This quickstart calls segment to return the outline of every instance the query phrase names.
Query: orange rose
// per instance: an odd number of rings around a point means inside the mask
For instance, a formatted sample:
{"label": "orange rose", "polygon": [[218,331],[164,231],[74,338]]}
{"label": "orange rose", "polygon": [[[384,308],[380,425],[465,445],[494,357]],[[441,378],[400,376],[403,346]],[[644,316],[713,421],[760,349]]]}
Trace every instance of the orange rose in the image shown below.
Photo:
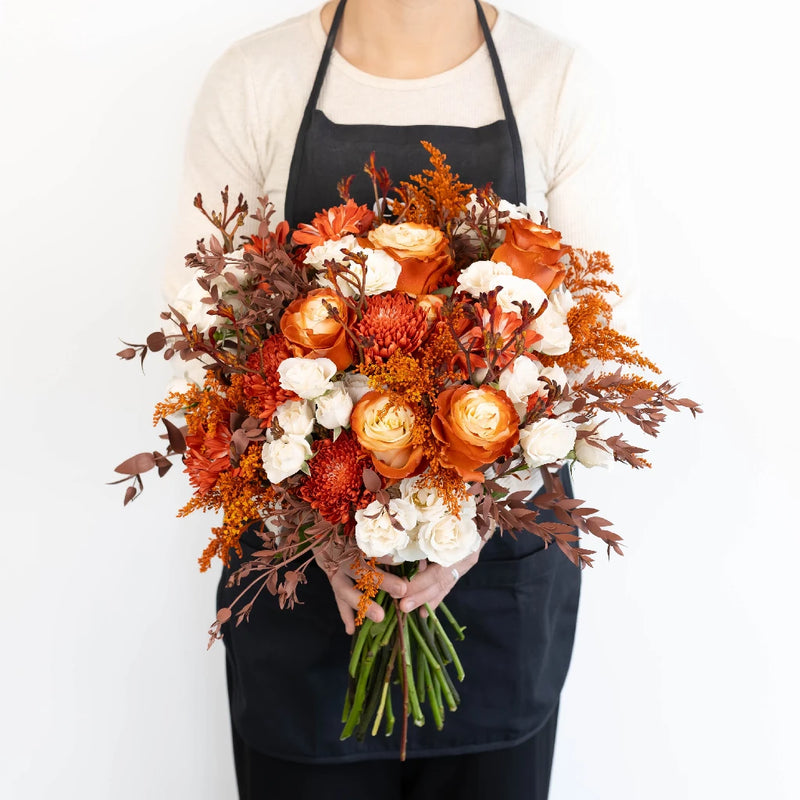
{"label": "orange rose", "polygon": [[409,476],[417,470],[422,460],[422,446],[412,444],[412,437],[415,418],[413,411],[407,406],[393,400],[387,395],[378,391],[370,391],[362,397],[354,407],[350,422],[352,431],[360,443],[371,455],[375,468],[380,474],[393,479],[401,479]]}
{"label": "orange rose", "polygon": [[519,439],[519,417],[512,403],[505,393],[489,386],[476,387],[464,385],[444,390],[437,399],[438,409],[431,422],[432,433],[442,445],[442,460],[457,471],[465,480],[484,481],[484,475],[476,471],[477,467],[492,463],[502,456],[508,456]]}
{"label": "orange rose", "polygon": [[492,257],[492,261],[505,263],[510,266],[514,275],[534,281],[547,295],[560,286],[566,274],[566,266],[558,261],[564,253],[570,252],[571,248],[561,244],[561,232],[539,225],[528,219],[510,219],[505,226],[506,235],[504,243],[497,248]]}
{"label": "orange rose", "polygon": [[415,223],[400,223],[395,225],[383,224],[368,233],[369,246],[386,252],[400,264],[401,272],[396,289],[414,295],[430,293],[439,286],[440,280],[453,264],[448,240],[442,231],[427,225]]}
{"label": "orange rose", "polygon": [[316,289],[304,296],[296,299],[288,306],[280,320],[281,331],[295,354],[302,357],[327,358],[334,362],[338,370],[344,370],[354,362],[346,332],[341,323],[330,316],[326,304],[335,308],[343,320],[349,320],[351,312],[339,296],[329,289]]}

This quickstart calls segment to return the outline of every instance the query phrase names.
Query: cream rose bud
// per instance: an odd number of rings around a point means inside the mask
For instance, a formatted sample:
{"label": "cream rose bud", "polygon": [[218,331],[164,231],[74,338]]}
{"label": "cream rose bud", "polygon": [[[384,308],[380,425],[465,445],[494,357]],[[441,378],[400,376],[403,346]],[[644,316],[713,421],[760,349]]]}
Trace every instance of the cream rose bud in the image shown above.
{"label": "cream rose bud", "polygon": [[306,264],[320,270],[324,269],[324,261],[331,260],[341,263],[348,259],[343,251],[353,251],[358,249],[358,244],[355,236],[351,235],[346,235],[337,240],[329,240],[312,248],[307,252],[304,260]]}
{"label": "cream rose bud", "polygon": [[279,425],[287,435],[301,436],[305,437],[311,434],[314,424],[314,414],[310,401],[300,399],[287,401],[278,406],[275,412],[275,416]]}
{"label": "cream rose bud", "polygon": [[391,499],[387,507],[376,501],[355,512],[355,535],[357,544],[368,558],[377,558],[400,551],[407,547],[410,541],[408,531],[413,530],[417,521],[416,512],[412,504],[402,499]]}
{"label": "cream rose bud", "polygon": [[341,382],[344,386],[354,404],[358,402],[361,398],[371,390],[368,377],[360,373],[354,372],[347,372],[344,376]]}
{"label": "cream rose bud", "polygon": [[536,468],[565,458],[575,445],[576,435],[576,429],[556,419],[542,419],[520,430],[520,444],[525,460],[529,467]]}
{"label": "cream rose bud", "polygon": [[399,485],[401,497],[413,504],[417,511],[419,521],[428,521],[439,518],[448,512],[447,508],[436,489],[419,486],[420,478],[407,478],[402,480]]}
{"label": "cream rose bud", "polygon": [[[401,265],[387,253],[383,251],[364,248],[361,252],[366,255],[366,268],[365,295],[370,296],[379,294],[393,290],[397,286],[397,282],[401,272]],[[359,264],[352,264],[351,269],[360,279],[362,271]]]}
{"label": "cream rose bud", "polygon": [[[584,466],[591,468],[595,467],[606,468],[610,467],[614,462],[614,456],[604,443],[598,441],[596,446],[583,439],[577,439],[574,449],[577,460]],[[578,426],[578,430],[592,430],[596,428],[597,422],[583,424]]]}
{"label": "cream rose bud", "polygon": [[262,449],[262,460],[264,469],[270,483],[279,483],[300,470],[306,460],[310,458],[312,454],[311,448],[306,438],[301,436],[285,435],[279,439],[265,443]]}
{"label": "cream rose bud", "polygon": [[463,504],[459,517],[448,513],[436,519],[422,522],[418,529],[418,545],[428,560],[446,567],[454,564],[479,549],[481,540],[475,519],[475,505],[474,501]]}
{"label": "cream rose bud", "polygon": [[204,303],[203,300],[210,297],[208,292],[200,287],[196,277],[203,275],[201,271],[193,269],[193,278],[182,287],[177,296],[171,304],[186,320],[189,327],[196,326],[199,331],[206,332],[211,327],[219,324],[221,320],[217,315],[207,313],[215,307],[213,303]]}
{"label": "cream rose bud", "polygon": [[538,311],[542,304],[547,298],[544,292],[534,281],[513,275],[496,277],[490,283],[490,289],[499,289],[497,296],[497,302],[502,311],[520,314],[520,307],[514,303],[528,302],[534,312]]}
{"label": "cream rose bud", "polygon": [[331,389],[332,385],[331,380],[337,371],[336,365],[328,358],[306,358],[290,357],[281,362],[278,367],[279,381],[282,388],[296,393],[299,397],[309,400],[315,399]]}
{"label": "cream rose bud", "polygon": [[315,410],[316,418],[320,425],[329,429],[340,428],[349,426],[350,418],[354,404],[346,389],[341,382],[336,382],[333,389],[315,399]]}
{"label": "cream rose bud", "polygon": [[548,298],[548,306],[539,318],[533,324],[534,330],[541,335],[542,339],[533,344],[533,349],[544,354],[555,356],[568,352],[572,342],[572,336],[566,321],[568,312],[575,304],[570,292],[566,290],[555,290]]}
{"label": "cream rose bud", "polygon": [[487,293],[492,288],[492,283],[495,278],[512,275],[511,267],[503,262],[484,261],[475,261],[460,273],[457,282],[457,289],[476,297],[481,293]]}
{"label": "cream rose bud", "polygon": [[498,382],[499,388],[505,392],[516,408],[517,404],[526,404],[529,396],[543,387],[539,379],[540,375],[538,363],[525,356],[518,356],[501,374]]}

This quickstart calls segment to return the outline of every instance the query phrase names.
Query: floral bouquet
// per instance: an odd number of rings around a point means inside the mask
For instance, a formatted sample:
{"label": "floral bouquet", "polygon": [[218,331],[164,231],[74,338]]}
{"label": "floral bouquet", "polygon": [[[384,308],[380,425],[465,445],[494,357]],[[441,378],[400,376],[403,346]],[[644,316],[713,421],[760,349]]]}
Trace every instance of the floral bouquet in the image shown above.
{"label": "floral bouquet", "polygon": [[[558,547],[579,567],[591,563],[592,550],[580,546],[579,533],[591,534],[620,554],[620,538],[596,512],[566,495],[557,474],[560,466],[577,461],[594,468],[617,460],[636,468],[647,466],[642,449],[605,430],[610,419],[622,418],[655,437],[667,411],[700,409],[694,401],[674,397],[675,386],[651,379],[658,371],[631,339],[612,328],[612,267],[605,253],[582,251],[562,243],[558,232],[492,193],[460,182],[440,152],[426,142],[432,167],[396,185],[372,157],[365,167],[375,188],[375,206],[358,205],[349,195],[350,179],[338,184],[342,202],[292,231],[284,221],[272,228],[273,209],[264,197],[256,210],[257,234],[235,240],[249,213],[242,195],[233,208],[225,188],[221,211],[207,211],[199,194],[194,204],[217,231],[186,258],[191,275],[163,318],[163,328],[117,354],[124,359],[144,358],[150,350],[181,361],[185,378],[155,410],[155,419],[166,426],[167,451],[139,453],[115,468],[127,482],[126,504],[142,490],[141,474],[155,467],[162,476],[180,456],[195,492],[179,515],[200,509],[224,512],[199,563],[205,570],[216,555],[226,563],[246,528],[254,528],[264,544],[230,579],[243,589],[230,608],[221,609],[210,633],[214,642],[227,620],[245,621],[264,588],[291,609],[314,559],[332,574],[344,564],[356,577],[358,603],[341,737],[393,730],[396,718],[390,685],[400,682],[403,758],[409,717],[421,726],[426,705],[437,728],[460,701],[455,683],[465,677],[452,639],[465,634],[444,603],[406,613],[381,586],[382,568],[410,578],[424,560],[450,567],[477,550],[494,532],[533,534]],[[365,616],[373,601],[385,610],[380,623]],[[540,509],[552,509],[558,522],[539,521]],[[528,500],[541,481],[546,490]]]}

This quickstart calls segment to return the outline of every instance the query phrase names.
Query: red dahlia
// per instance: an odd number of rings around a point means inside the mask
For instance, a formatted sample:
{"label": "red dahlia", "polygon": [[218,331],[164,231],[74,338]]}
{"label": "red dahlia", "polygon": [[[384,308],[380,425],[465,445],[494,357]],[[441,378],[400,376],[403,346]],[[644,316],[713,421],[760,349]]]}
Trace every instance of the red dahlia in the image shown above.
{"label": "red dahlia", "polygon": [[427,331],[427,312],[421,308],[405,293],[397,292],[390,292],[385,294],[367,297],[367,309],[362,318],[354,327],[355,332],[365,341],[364,364],[383,363],[397,350],[404,353],[411,353],[418,347]]}

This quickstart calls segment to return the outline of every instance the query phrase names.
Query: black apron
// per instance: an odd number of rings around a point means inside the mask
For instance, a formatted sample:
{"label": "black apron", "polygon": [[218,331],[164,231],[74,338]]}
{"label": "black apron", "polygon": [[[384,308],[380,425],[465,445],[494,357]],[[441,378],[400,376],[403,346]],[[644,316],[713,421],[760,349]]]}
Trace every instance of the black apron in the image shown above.
{"label": "black apron", "polygon": [[[462,700],[459,710],[447,714],[443,731],[437,731],[431,721],[422,728],[409,725],[408,758],[473,752],[513,746],[537,732],[556,708],[571,656],[580,587],[580,572],[555,546],[545,549],[537,536],[522,534],[517,537],[495,535],[484,548],[479,563],[460,579],[445,601],[467,631],[465,641],[456,643],[467,677],[459,687]],[[308,570],[308,583],[300,588],[301,606],[281,611],[275,598],[263,593],[245,624],[223,626],[232,724],[247,745],[269,755],[294,761],[337,762],[398,757],[400,725],[392,737],[339,740],[350,646],[326,575],[313,563]],[[521,143],[499,60],[484,13],[475,1],[506,118],[479,128],[430,125],[389,126],[333,124],[316,106],[344,8],[345,0],[337,8],[295,146],[287,191],[285,215],[292,225],[313,219],[314,213],[339,203],[336,181],[349,174],[361,175],[361,168],[374,149],[377,163],[399,180],[428,166],[428,155],[418,142],[424,138],[439,148],[462,179],[478,186],[491,181],[500,196],[514,203],[526,202]],[[226,580],[241,562],[236,558],[223,571],[218,592],[218,608],[229,604],[239,589],[226,589]],[[350,190],[356,202],[373,203],[371,182],[356,178]],[[242,537],[243,559],[261,547],[261,540],[251,531]],[[561,474],[566,488],[571,488],[566,468]]]}

